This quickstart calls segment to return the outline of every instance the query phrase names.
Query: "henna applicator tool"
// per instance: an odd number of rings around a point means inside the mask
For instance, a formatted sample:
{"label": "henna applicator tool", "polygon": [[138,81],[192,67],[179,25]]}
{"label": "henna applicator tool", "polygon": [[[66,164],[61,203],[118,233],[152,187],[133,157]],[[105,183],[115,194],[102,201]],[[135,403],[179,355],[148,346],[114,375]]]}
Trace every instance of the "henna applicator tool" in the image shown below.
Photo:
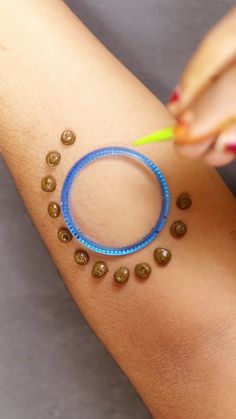
{"label": "henna applicator tool", "polygon": [[175,128],[174,126],[166,128],[165,128],[146,136],[140,138],[134,141],[133,145],[136,146],[147,144],[155,142],[160,142],[169,141],[173,140],[174,136],[174,132]]}

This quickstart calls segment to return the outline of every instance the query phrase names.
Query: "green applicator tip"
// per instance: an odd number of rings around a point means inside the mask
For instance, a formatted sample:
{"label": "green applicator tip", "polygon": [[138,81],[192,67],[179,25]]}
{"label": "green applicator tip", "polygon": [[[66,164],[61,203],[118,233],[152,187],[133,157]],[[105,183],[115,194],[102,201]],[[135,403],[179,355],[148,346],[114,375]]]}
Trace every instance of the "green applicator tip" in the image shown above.
{"label": "green applicator tip", "polygon": [[134,146],[137,146],[147,144],[154,142],[160,142],[169,141],[173,139],[174,135],[174,127],[168,127],[170,128],[165,128],[163,129],[146,136],[140,138],[133,143]]}

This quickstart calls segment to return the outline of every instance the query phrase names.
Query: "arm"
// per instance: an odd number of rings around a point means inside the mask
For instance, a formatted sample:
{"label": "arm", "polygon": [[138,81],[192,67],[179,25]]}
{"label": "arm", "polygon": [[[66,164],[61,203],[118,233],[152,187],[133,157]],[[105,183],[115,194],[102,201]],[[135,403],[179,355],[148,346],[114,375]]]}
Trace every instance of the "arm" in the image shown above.
{"label": "arm", "polygon": [[[167,111],[155,97],[120,64],[88,31],[60,0],[15,0],[1,3],[0,32],[1,36],[0,65],[1,107],[0,117],[2,154],[12,174],[29,211],[72,295],[95,332],[101,339],[130,379],[154,416],[158,418],[235,418],[234,387],[236,383],[235,336],[236,299],[235,288],[235,200],[215,171],[197,162],[190,163],[176,156],[169,145],[147,146],[143,151],[159,165],[167,176],[173,196],[169,221],[161,236],[161,242],[175,254],[172,262],[163,270],[153,264],[152,253],[157,244],[153,244],[141,252],[125,258],[107,258],[111,273],[123,264],[128,265],[132,273],[129,281],[119,292],[114,288],[111,274],[98,284],[91,278],[90,271],[98,256],[91,255],[91,264],[82,270],[73,263],[73,252],[77,245],[74,241],[65,246],[57,240],[57,230],[63,222],[61,218],[52,223],[45,210],[49,198],[40,190],[41,179],[45,174],[45,156],[50,149],[58,149],[58,140],[62,131],[68,126],[78,133],[78,142],[66,153],[57,173],[58,188],[53,197],[59,201],[61,185],[66,174],[77,158],[97,147],[109,144],[130,145],[133,139],[169,124],[171,119]],[[193,209],[184,215],[190,231],[182,241],[176,242],[169,234],[170,222],[183,216],[175,206],[175,197],[184,190],[190,191],[194,202]],[[132,269],[141,259],[149,261],[153,267],[152,275],[144,284],[135,280]],[[108,181],[104,186],[104,193],[115,199],[112,186]],[[102,213],[97,205],[97,223],[101,222]],[[139,233],[139,225],[133,221],[133,233]],[[113,237],[117,230],[115,224],[109,233]],[[104,175],[108,178],[113,168],[109,167]],[[148,203],[144,200],[139,205],[145,210]],[[134,214],[135,205],[128,210]]]}

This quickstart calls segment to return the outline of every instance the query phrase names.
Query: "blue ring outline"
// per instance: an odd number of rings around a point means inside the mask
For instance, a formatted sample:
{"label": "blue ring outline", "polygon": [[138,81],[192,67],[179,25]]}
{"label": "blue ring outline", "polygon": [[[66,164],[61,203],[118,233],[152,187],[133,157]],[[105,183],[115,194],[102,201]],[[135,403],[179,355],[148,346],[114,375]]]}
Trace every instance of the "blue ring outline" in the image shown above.
{"label": "blue ring outline", "polygon": [[[87,248],[97,253],[113,256],[118,256],[131,254],[140,250],[146,247],[155,240],[155,239],[164,227],[169,213],[170,205],[170,192],[165,178],[162,172],[154,162],[144,155],[132,149],[124,147],[113,146],[111,147],[106,147],[95,150],[85,155],[73,165],[66,177],[63,186],[61,196],[61,203],[62,213],[67,226],[73,236],[83,244]],[[104,246],[90,239],[86,236],[75,222],[71,214],[70,201],[70,191],[75,178],[84,168],[94,161],[109,156],[127,156],[135,159],[144,164],[155,176],[160,186],[162,198],[162,202],[160,215],[155,225],[149,233],[142,239],[130,245],[116,248],[112,247]]]}

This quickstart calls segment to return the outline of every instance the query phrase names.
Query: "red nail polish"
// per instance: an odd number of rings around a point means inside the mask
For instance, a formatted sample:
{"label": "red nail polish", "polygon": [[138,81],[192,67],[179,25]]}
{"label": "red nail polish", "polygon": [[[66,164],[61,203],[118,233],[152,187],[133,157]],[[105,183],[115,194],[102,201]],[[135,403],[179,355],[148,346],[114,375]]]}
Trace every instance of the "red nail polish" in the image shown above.
{"label": "red nail polish", "polygon": [[176,87],[173,91],[171,95],[170,96],[168,103],[171,104],[173,104],[179,101],[180,99],[180,91],[178,87]]}
{"label": "red nail polish", "polygon": [[225,146],[225,150],[230,152],[234,154],[236,154],[236,143],[232,143],[234,144],[229,144]]}

